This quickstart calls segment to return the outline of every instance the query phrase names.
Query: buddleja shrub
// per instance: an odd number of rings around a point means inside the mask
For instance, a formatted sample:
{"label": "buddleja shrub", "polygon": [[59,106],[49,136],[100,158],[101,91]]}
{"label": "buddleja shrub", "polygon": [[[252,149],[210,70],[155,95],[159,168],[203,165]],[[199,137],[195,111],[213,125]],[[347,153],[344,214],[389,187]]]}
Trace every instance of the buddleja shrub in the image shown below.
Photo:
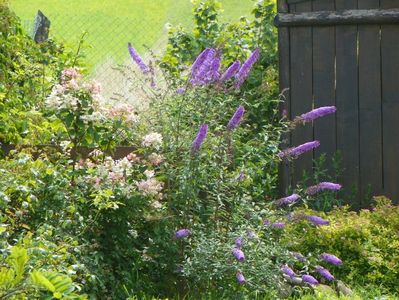
{"label": "buddleja shrub", "polygon": [[[175,90],[168,86],[166,90],[154,89],[161,94],[151,106],[159,122],[148,122],[155,125],[165,138],[165,162],[161,170],[166,180],[164,197],[170,224],[175,226],[175,246],[173,259],[157,254],[160,264],[165,259],[175,262],[175,273],[182,275],[181,281],[173,282],[178,292],[184,293],[186,289],[200,293],[212,290],[220,292],[219,297],[232,297],[238,293],[248,296],[261,295],[270,297],[290,294],[299,287],[314,287],[321,281],[334,285],[335,277],[328,269],[328,265],[341,265],[343,261],[332,253],[323,253],[308,265],[298,268],[295,261],[303,258],[291,252],[279,241],[287,222],[297,222],[288,211],[301,200],[310,201],[327,190],[333,192],[341,189],[341,185],[331,182],[322,182],[275,201],[271,201],[276,183],[277,164],[283,159],[291,160],[320,146],[320,141],[312,141],[281,151],[279,147],[280,135],[284,132],[321,117],[335,113],[336,108],[332,106],[317,108],[290,121],[258,128],[259,124],[251,124],[245,99],[237,98],[237,93],[249,78],[251,69],[261,57],[260,49],[255,49],[244,62],[236,61],[224,69],[222,51],[217,48],[206,48],[197,57],[186,75],[186,81]],[[153,77],[142,58],[129,46],[131,56],[145,75]],[[316,215],[303,217],[314,226],[327,226],[329,222]],[[271,200],[265,202],[266,197]]]}

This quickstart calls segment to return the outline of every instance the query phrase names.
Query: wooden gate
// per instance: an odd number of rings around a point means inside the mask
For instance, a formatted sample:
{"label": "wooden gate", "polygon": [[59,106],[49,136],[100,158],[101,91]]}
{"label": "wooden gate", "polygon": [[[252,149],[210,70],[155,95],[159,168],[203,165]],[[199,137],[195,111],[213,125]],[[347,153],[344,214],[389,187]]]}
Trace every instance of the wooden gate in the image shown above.
{"label": "wooden gate", "polygon": [[[280,174],[281,192],[286,193],[289,186],[293,185],[301,179],[304,170],[312,174],[312,160],[324,152],[330,158],[338,149],[342,156],[343,175],[339,180],[348,191],[357,191],[352,204],[356,208],[368,206],[367,195],[384,195],[399,203],[399,0],[278,0],[278,14],[275,21],[279,31],[280,85],[281,90],[289,89],[284,93],[286,99],[285,106],[288,116],[292,118],[316,107],[331,105],[337,106],[337,113],[295,130],[288,138],[288,143],[293,146],[315,139],[321,141],[321,146],[312,153],[304,154],[293,163],[294,167],[282,166]],[[331,158],[326,165],[331,169]]]}

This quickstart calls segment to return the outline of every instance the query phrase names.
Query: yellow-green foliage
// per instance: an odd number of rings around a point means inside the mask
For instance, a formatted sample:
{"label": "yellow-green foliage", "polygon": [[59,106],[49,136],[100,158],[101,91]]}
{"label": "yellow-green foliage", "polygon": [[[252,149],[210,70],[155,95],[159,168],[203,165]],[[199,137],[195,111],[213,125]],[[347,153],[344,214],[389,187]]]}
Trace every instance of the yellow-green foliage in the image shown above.
{"label": "yellow-green foliage", "polygon": [[[325,252],[331,253],[343,259],[343,265],[338,267],[330,267],[336,277],[352,285],[377,285],[383,287],[392,292],[399,293],[399,207],[392,205],[388,199],[381,197],[376,199],[376,208],[371,210],[363,210],[357,213],[348,211],[348,208],[338,208],[322,217],[330,221],[330,226],[314,226],[307,221],[294,222],[287,228],[284,239],[291,249],[305,254],[314,253],[314,249],[320,249],[320,253]],[[320,215],[320,213],[309,210],[299,210],[295,214]]]}

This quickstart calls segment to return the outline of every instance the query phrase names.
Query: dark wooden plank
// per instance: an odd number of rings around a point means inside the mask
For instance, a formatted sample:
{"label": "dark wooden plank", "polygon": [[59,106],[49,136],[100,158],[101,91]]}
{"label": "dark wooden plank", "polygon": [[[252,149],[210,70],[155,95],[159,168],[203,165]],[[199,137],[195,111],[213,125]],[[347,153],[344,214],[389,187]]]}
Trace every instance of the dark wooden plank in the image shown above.
{"label": "dark wooden plank", "polygon": [[[384,185],[385,195],[391,198],[395,203],[399,203],[399,125],[399,86],[398,82],[399,74],[399,26],[395,25],[384,25],[381,27],[382,77],[382,101],[383,133],[383,159]],[[381,8],[396,8],[399,4],[397,0],[381,0]]]}
{"label": "dark wooden plank", "polygon": [[[314,108],[335,105],[335,27],[331,26],[315,27],[313,30],[313,86]],[[336,115],[331,115],[322,118],[315,121],[313,126],[314,138],[320,141],[320,146],[315,151],[315,158],[319,157],[321,154],[325,153],[327,158],[325,167],[329,170],[329,175],[334,175],[332,171],[333,169],[332,158],[336,151]],[[335,10],[335,5],[334,1],[328,0],[320,0],[313,3],[313,11]]]}
{"label": "dark wooden plank", "polygon": [[[337,111],[336,115],[337,121],[337,147],[340,151],[342,155],[342,166],[344,170],[341,181],[347,193],[346,199],[351,202],[352,206],[356,208],[360,205],[357,191],[359,184],[359,129],[358,106],[358,76],[357,53],[357,26],[336,26],[336,101]],[[357,0],[336,0],[336,10],[349,9],[353,9],[357,7]],[[348,196],[353,194],[353,198]]]}
{"label": "dark wooden plank", "polygon": [[[290,32],[291,54],[291,106],[290,117],[293,118],[312,109],[312,27],[293,27]],[[313,175],[312,168],[313,152],[308,152],[300,156],[293,165],[293,170],[292,174],[294,183],[301,181],[302,177],[305,170],[309,175]],[[291,142],[293,147],[313,140],[313,131],[310,123],[305,126],[300,126],[293,131],[291,135]],[[307,2],[303,3],[295,4],[296,12],[311,11],[311,3]]]}
{"label": "dark wooden plank", "polygon": [[[382,127],[381,104],[381,73],[380,30],[380,26],[376,25],[361,25],[358,27],[359,37],[359,121],[360,167],[360,193],[361,207],[368,207],[370,204],[371,196],[381,194],[383,185],[382,150]],[[358,0],[358,7],[363,9],[375,8],[379,8],[379,0]]]}
{"label": "dark wooden plank", "polygon": [[[290,28],[280,28],[278,32],[279,65],[279,85],[284,101],[280,107],[280,113],[283,114],[289,115],[290,107],[290,89],[289,91],[290,83]],[[281,196],[285,196],[288,192],[288,188],[289,188],[291,184],[290,179],[290,166],[287,161],[283,161],[279,167],[279,192]],[[278,12],[288,12],[288,6],[285,0],[278,0]],[[290,134],[288,133],[282,137],[282,148],[289,147],[290,143]]]}
{"label": "dark wooden plank", "polygon": [[[326,10],[316,12],[294,13],[279,13],[275,19],[275,25],[278,27],[303,26],[339,25],[368,24],[382,24],[399,23],[399,9],[389,9],[385,10],[375,9],[360,9],[358,10],[342,10],[338,11]],[[319,0],[314,2],[314,5],[322,3],[326,0]]]}

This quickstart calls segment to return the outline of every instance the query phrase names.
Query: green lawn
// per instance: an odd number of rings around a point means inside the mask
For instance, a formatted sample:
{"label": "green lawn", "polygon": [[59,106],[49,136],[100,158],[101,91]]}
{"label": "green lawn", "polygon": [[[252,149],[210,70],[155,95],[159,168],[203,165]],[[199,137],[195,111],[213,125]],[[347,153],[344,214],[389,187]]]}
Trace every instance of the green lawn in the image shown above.
{"label": "green lawn", "polygon": [[[164,47],[165,35],[165,24],[169,22],[176,24],[180,23],[189,27],[191,23],[191,11],[192,5],[189,0],[10,0],[11,7],[23,21],[26,27],[32,27],[32,21],[38,9],[42,10],[52,21],[50,34],[56,38],[65,42],[71,46],[76,46],[79,37],[83,31],[88,31],[87,42],[91,47],[85,50],[88,62],[92,67],[102,65],[107,61],[112,63],[125,61],[127,57],[126,43],[130,40],[141,53],[145,52],[143,44],[159,50]],[[241,15],[250,16],[250,11],[254,4],[254,0],[222,0],[224,11],[223,19],[238,19]]]}

